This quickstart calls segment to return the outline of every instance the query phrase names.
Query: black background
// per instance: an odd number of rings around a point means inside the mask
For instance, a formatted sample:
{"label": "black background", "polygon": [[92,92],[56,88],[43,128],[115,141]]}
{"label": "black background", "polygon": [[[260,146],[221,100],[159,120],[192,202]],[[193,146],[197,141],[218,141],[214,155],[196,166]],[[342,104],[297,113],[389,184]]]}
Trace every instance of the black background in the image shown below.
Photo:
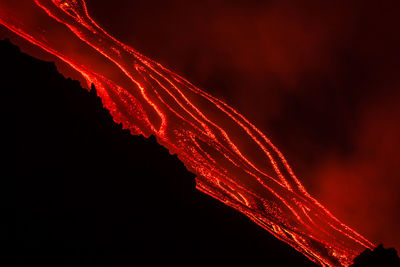
{"label": "black background", "polygon": [[[400,78],[399,2],[394,0],[378,1],[247,1],[215,0],[193,1],[169,0],[163,1],[87,0],[89,11],[100,25],[120,40],[159,62],[237,109],[265,133],[282,151],[309,192],[342,221],[373,242],[399,248],[399,226],[400,180],[398,175],[400,140]],[[1,149],[8,159],[3,161],[2,189],[6,212],[1,238],[6,241],[1,256],[9,256],[14,260],[58,264],[63,261],[71,263],[94,259],[100,263],[149,263],[149,259],[178,266],[180,260],[187,264],[234,263],[238,265],[256,265],[260,262],[275,265],[302,265],[291,262],[293,250],[252,223],[244,216],[195,190],[193,177],[179,162],[153,140],[131,136],[114,123],[95,96],[87,93],[75,82],[65,80],[56,73],[53,65],[38,62],[8,50],[9,45],[2,43],[1,62],[2,132],[7,134]],[[0,36],[13,38],[28,54],[35,55],[31,48],[1,27]],[[31,9],[20,9],[22,17],[29,17]],[[117,231],[103,237],[106,228]],[[54,58],[40,55],[42,59]],[[15,256],[9,252],[20,251]]]}
{"label": "black background", "polygon": [[96,265],[149,266],[315,266],[306,258],[253,223],[243,215],[195,189],[194,175],[188,172],[180,161],[157,143],[154,137],[148,139],[131,135],[114,122],[102,105],[94,90],[89,93],[80,87],[79,83],[65,78],[57,72],[54,64],[37,60],[20,52],[18,48],[7,41],[1,41],[0,45],[2,108],[3,155],[2,188],[1,214],[2,261],[7,261],[9,265],[19,264],[31,266],[35,264],[57,266],[81,264]]}

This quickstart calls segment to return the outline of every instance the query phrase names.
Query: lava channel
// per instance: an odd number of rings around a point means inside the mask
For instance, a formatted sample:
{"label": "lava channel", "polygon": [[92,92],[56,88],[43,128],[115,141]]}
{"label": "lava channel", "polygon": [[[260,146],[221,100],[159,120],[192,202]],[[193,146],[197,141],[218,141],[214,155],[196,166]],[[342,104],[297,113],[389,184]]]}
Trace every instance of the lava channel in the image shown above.
{"label": "lava channel", "polygon": [[104,30],[90,17],[84,0],[2,0],[0,4],[0,24],[32,44],[55,56],[81,74],[89,89],[93,84],[104,105],[110,112],[115,122],[120,123],[133,134],[148,137],[152,135],[173,154],[177,154],[188,170],[196,174],[196,185],[197,189],[240,211],[260,226],[281,240],[289,244],[313,261],[323,266],[347,266],[351,264],[354,257],[367,248],[372,248],[373,244],[337,219],[305,190],[282,154],[262,132],[237,111],[225,103],[193,85],[185,79],[119,41]]}

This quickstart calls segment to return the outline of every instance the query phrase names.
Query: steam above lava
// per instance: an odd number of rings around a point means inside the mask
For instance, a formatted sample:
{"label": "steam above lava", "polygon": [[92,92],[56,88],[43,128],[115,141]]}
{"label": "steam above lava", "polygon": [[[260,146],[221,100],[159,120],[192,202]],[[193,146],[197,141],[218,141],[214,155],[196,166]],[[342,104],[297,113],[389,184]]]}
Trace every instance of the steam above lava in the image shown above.
{"label": "steam above lava", "polygon": [[[289,244],[312,260],[322,265],[331,266],[348,266],[354,258],[366,248],[372,248],[373,244],[337,219],[307,192],[277,147],[258,129],[240,113],[225,103],[193,85],[185,79],[119,41],[102,29],[90,16],[84,0],[24,0],[23,2],[3,1],[0,5],[0,23],[29,42],[56,56],[82,75],[89,89],[93,83],[102,100],[104,107],[108,109],[116,122],[135,134],[147,137],[154,134],[160,144],[168,148],[171,154],[177,154],[188,170],[196,174],[196,185],[199,190],[238,210],[279,239]],[[29,17],[22,13],[21,9],[29,11]]]}

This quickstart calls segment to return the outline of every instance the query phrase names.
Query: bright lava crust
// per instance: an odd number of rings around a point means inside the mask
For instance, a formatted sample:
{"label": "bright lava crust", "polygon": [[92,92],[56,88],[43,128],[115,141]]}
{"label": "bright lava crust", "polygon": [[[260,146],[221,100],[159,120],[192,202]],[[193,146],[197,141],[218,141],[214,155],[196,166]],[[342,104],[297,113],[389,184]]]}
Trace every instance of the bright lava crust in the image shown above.
{"label": "bright lava crust", "polygon": [[133,134],[146,136],[155,135],[159,143],[166,147],[172,154],[176,154],[185,165],[187,169],[197,175],[196,188],[238,210],[282,241],[286,242],[312,260],[323,266],[349,266],[354,258],[365,249],[374,247],[369,241],[337,219],[317,201],[309,195],[295,175],[282,154],[261,131],[230,106],[193,85],[181,77],[114,38],[101,28],[89,15],[84,0],[2,0],[0,4],[0,23],[13,32],[33,44],[56,56],[80,73],[86,81],[89,89],[93,83],[104,105],[111,113],[115,122],[120,123]]}

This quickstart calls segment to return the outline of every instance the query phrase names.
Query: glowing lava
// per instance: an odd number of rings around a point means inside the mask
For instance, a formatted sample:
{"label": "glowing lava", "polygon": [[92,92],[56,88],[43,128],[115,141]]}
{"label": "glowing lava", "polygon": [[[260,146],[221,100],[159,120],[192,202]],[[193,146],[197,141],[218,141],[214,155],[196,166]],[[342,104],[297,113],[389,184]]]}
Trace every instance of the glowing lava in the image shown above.
{"label": "glowing lava", "polygon": [[280,151],[271,143],[269,139],[244,117],[228,105],[196,87],[184,79],[112,37],[90,18],[84,0],[3,0],[0,4],[0,23],[18,35],[54,55],[71,66],[83,76],[89,86],[94,85],[105,106],[111,113],[115,122],[120,123],[134,134],[140,134],[146,136],[155,135],[159,143],[168,148],[171,153],[176,153],[187,169],[197,175],[196,182],[197,188],[203,192],[242,212],[252,220],[278,238],[289,244],[312,260],[322,265],[331,266],[346,266],[351,264],[353,258],[367,248],[372,248],[373,244],[342,223],[312,197],[308,193],[296,177]]}

